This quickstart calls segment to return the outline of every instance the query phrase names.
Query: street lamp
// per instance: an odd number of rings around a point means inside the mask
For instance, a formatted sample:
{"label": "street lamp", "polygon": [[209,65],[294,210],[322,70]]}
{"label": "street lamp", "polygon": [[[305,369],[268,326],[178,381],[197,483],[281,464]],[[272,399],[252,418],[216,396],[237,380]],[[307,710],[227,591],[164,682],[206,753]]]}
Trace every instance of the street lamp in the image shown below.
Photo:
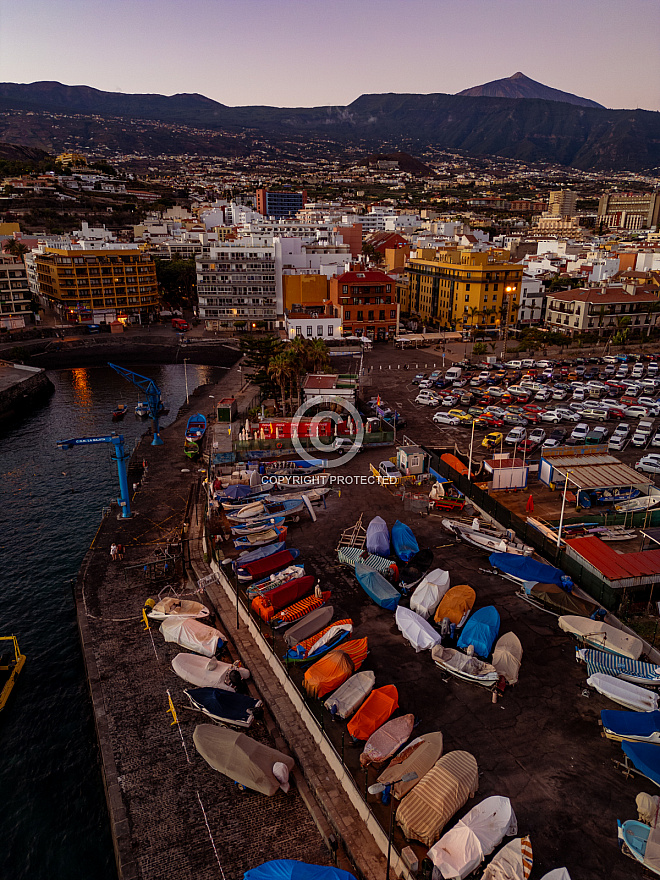
{"label": "street lamp", "polygon": [[561,536],[563,525],[566,497],[569,480],[568,475],[572,472],[568,469],[565,476],[565,483],[563,493],[562,503],[559,526],[558,530],[557,543],[557,549],[560,550],[561,540]]}
{"label": "street lamp", "polygon": [[[390,811],[387,858],[386,880],[389,880],[390,868],[391,847],[393,830],[393,802],[392,791],[395,784],[399,782],[408,782],[417,778],[418,774],[414,771],[404,775],[400,778],[389,783],[376,783],[368,787],[369,794],[375,795],[383,793],[385,798],[389,797],[390,803]],[[384,803],[388,802],[383,798]]]}
{"label": "street lamp", "polygon": [[505,286],[506,300],[506,311],[504,319],[505,323],[504,328],[504,339],[502,360],[505,362],[506,358],[509,323],[510,321],[511,313],[512,295],[515,290],[515,286],[509,285]]}

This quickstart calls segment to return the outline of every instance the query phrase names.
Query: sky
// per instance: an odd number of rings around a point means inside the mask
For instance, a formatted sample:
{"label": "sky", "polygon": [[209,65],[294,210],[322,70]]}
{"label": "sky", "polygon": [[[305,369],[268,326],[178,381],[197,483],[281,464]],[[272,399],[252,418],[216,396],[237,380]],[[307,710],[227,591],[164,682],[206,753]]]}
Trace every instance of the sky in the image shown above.
{"label": "sky", "polygon": [[590,98],[608,107],[660,110],[660,2],[653,0],[477,0],[160,0],[0,0],[0,82],[54,80],[71,85],[87,85],[107,91],[170,94],[194,91],[231,106],[259,104],[281,106],[346,105],[364,93],[452,93],[520,71],[549,86]]}

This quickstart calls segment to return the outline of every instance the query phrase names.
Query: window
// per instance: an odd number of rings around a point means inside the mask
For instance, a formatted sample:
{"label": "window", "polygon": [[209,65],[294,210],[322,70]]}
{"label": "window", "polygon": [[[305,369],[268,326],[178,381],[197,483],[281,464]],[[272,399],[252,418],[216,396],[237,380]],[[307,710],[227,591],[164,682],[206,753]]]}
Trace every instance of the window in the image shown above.
{"label": "window", "polygon": [[319,337],[322,337],[323,335],[323,326],[321,325],[317,325],[317,334],[315,334]]}
{"label": "window", "polygon": [[386,291],[386,293],[391,293],[391,285],[387,284],[385,289]]}
{"label": "window", "polygon": [[296,326],[295,330],[296,332],[296,336],[302,336],[302,330],[301,326]]}
{"label": "window", "polygon": [[348,310],[344,312],[344,316],[345,320],[350,320],[351,318],[351,312],[352,311]]}
{"label": "window", "polygon": [[380,310],[379,313],[379,321],[384,321],[385,319],[385,310]]}
{"label": "window", "polygon": [[327,335],[330,337],[333,336],[333,325],[328,325]]}
{"label": "window", "polygon": [[470,283],[466,283],[465,288],[466,291],[468,291],[472,288],[471,287]]}
{"label": "window", "polygon": [[489,290],[489,285],[490,284],[486,283],[484,288],[486,292],[487,291]]}
{"label": "window", "polygon": [[465,297],[465,301],[466,303],[469,302],[469,295],[466,295]]}
{"label": "window", "polygon": [[313,328],[311,325],[307,325],[307,336],[310,337],[313,335]]}
{"label": "window", "polygon": [[347,293],[348,295],[348,285],[343,285],[342,288],[342,293],[346,295]]}
{"label": "window", "polygon": [[390,310],[390,318],[392,319],[396,317],[396,310]]}

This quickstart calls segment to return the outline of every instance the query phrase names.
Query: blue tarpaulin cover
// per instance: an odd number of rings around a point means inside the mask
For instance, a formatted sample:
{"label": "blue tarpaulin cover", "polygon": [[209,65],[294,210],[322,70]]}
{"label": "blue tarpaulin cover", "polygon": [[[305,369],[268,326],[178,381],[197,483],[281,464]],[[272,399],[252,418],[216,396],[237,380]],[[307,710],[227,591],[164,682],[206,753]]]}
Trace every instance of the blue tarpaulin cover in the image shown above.
{"label": "blue tarpaulin cover", "polygon": [[219,496],[222,499],[241,499],[253,494],[253,490],[250,486],[243,484],[229,485]]}
{"label": "blue tarpaulin cover", "polygon": [[660,750],[656,744],[651,743],[623,741],[621,745],[624,752],[638,771],[660,786]]}
{"label": "blue tarpaulin cover", "polygon": [[250,696],[212,687],[188,688],[186,692],[195,704],[204,707],[215,719],[247,723],[250,715],[258,705],[259,701]]}
{"label": "blue tarpaulin cover", "polygon": [[660,710],[649,712],[640,712],[616,710],[601,710],[601,717],[603,726],[618,736],[648,737],[660,730]]}
{"label": "blue tarpaulin cover", "polygon": [[375,570],[370,568],[362,563],[357,563],[355,567],[355,573],[359,583],[368,595],[381,607],[387,610],[394,611],[398,605],[401,595],[380,573]]}
{"label": "blue tarpaulin cover", "polygon": [[367,528],[366,533],[366,548],[369,553],[375,554],[387,557],[390,553],[390,547],[389,530],[386,523],[379,515],[372,519]]}
{"label": "blue tarpaulin cover", "polygon": [[392,544],[397,557],[406,563],[410,561],[415,554],[419,552],[419,547],[417,542],[411,529],[406,525],[397,520],[393,526],[391,535],[392,539]]}
{"label": "blue tarpaulin cover", "polygon": [[275,543],[261,547],[240,556],[235,562],[235,564],[241,566],[258,559],[264,558],[282,550],[284,546],[280,543]]}
{"label": "blue tarpaulin cover", "polygon": [[496,568],[521,580],[526,581],[545,583],[553,583],[559,586],[563,586],[562,579],[566,577],[560,569],[536,561],[530,558],[507,553],[494,553],[489,556],[490,563]]}
{"label": "blue tarpaulin cover", "polygon": [[458,640],[457,647],[465,649],[470,645],[474,646],[475,655],[485,658],[489,656],[493,645],[498,635],[500,626],[500,617],[495,606],[487,606],[476,611],[465,625]]}
{"label": "blue tarpaulin cover", "polygon": [[318,866],[294,860],[274,860],[265,863],[258,867],[249,870],[244,873],[244,880],[355,880],[353,875],[336,867]]}

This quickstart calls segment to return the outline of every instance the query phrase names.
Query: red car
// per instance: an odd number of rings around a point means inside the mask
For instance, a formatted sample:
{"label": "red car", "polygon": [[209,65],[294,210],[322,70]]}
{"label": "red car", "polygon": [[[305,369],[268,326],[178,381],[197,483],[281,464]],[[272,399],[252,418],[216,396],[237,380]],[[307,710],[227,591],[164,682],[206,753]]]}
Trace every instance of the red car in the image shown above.
{"label": "red car", "polygon": [[543,407],[537,406],[539,405],[532,403],[524,405],[523,410],[526,412],[535,412],[539,414],[545,411]]}
{"label": "red car", "polygon": [[486,414],[479,419],[484,422],[489,428],[502,428],[505,424],[502,418],[491,415]]}

